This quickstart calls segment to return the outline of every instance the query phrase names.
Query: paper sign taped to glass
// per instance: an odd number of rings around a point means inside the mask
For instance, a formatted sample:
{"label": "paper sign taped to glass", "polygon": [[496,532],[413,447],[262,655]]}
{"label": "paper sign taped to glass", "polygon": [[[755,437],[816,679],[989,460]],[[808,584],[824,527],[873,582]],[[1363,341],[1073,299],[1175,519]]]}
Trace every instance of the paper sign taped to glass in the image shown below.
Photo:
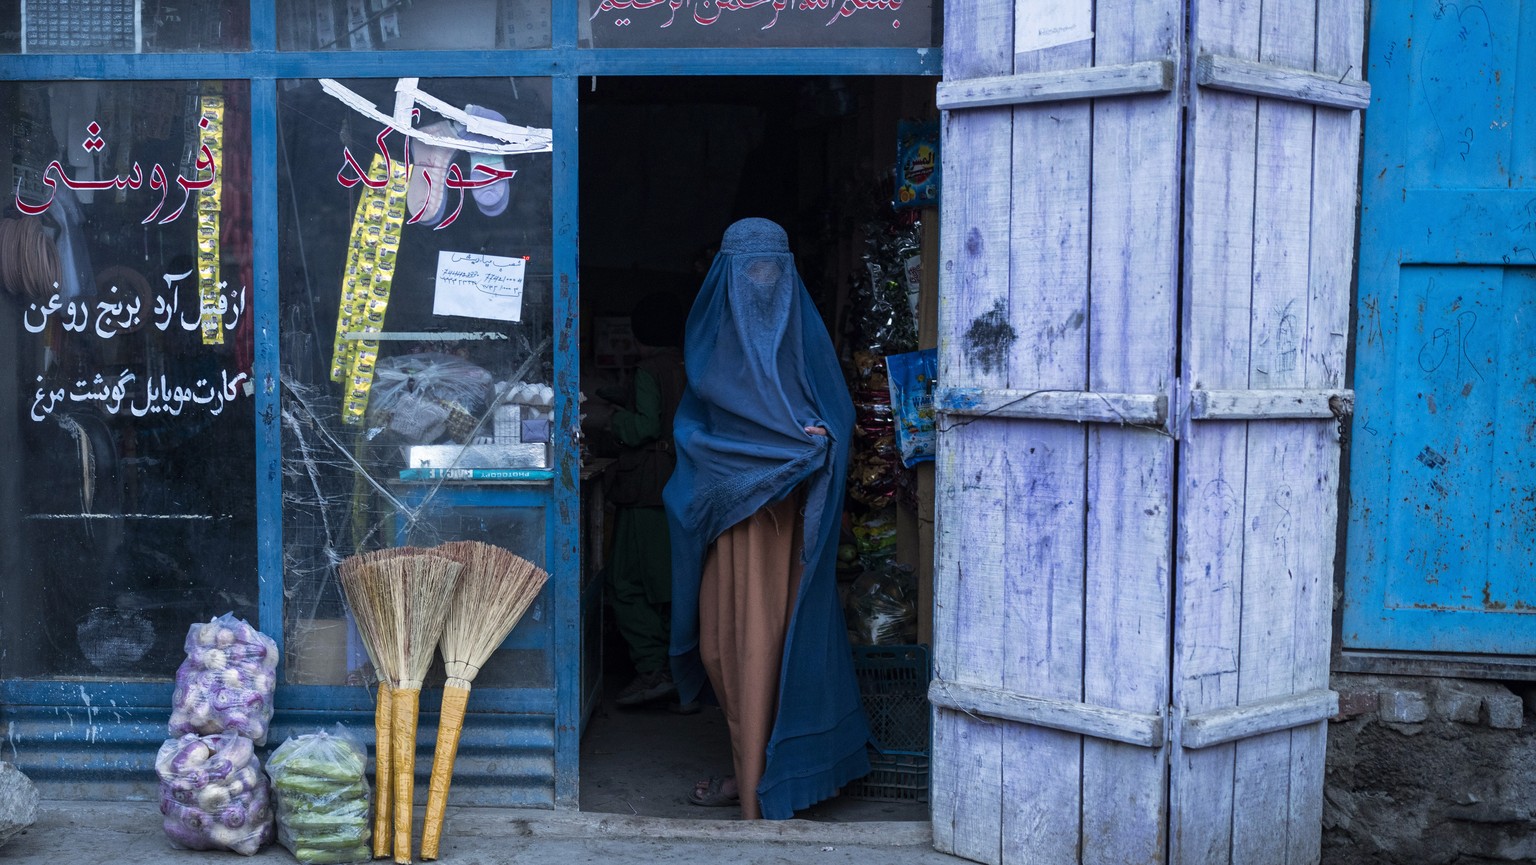
{"label": "paper sign taped to glass", "polygon": [[437,315],[453,315],[515,322],[520,321],[526,259],[443,250],[438,253],[433,312]]}

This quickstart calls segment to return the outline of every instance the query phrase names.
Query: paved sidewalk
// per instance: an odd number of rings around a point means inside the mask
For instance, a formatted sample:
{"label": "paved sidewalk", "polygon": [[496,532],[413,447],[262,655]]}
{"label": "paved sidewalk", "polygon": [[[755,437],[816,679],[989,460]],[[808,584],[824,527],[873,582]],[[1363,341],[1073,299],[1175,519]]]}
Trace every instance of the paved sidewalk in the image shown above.
{"label": "paved sidewalk", "polygon": [[[740,822],[633,817],[602,814],[478,808],[450,808],[440,861],[448,865],[593,865],[615,863],[698,863],[702,865],[787,865],[792,862],[825,865],[961,865],[966,861],[933,851],[929,824],[906,822],[825,823],[801,820]],[[72,802],[44,800],[35,826],[0,849],[0,863],[56,863],[74,865],[194,865],[251,861],[265,865],[295,861],[287,850],[275,844],[248,860],[229,852],[191,852],[172,848],[160,828],[161,818],[153,802]]]}

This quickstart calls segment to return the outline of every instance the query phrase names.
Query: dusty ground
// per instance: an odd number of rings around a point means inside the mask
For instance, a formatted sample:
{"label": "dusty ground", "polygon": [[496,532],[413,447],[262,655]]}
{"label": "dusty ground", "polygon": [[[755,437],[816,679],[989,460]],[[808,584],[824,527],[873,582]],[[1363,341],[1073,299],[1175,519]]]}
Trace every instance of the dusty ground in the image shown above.
{"label": "dusty ground", "polygon": [[[581,811],[652,817],[734,820],[738,816],[735,808],[705,808],[690,804],[686,797],[696,780],[732,771],[727,724],[717,707],[706,707],[696,715],[676,715],[660,707],[637,710],[619,710],[610,703],[597,709],[582,742],[580,796]],[[926,803],[863,801],[844,796],[818,804],[796,818],[825,822],[926,821],[929,817]]]}
{"label": "dusty ground", "polygon": [[[796,820],[737,822],[656,819],[507,809],[449,807],[441,860],[446,865],[602,865],[635,862],[687,865],[791,865],[796,862],[823,865],[965,865],[965,861],[933,851],[927,823],[831,823]],[[195,852],[172,849],[160,827],[160,816],[151,802],[64,802],[44,800],[36,824],[0,850],[0,862],[33,865],[229,865],[236,862],[293,863],[294,856],[275,844],[248,859],[225,851]]]}

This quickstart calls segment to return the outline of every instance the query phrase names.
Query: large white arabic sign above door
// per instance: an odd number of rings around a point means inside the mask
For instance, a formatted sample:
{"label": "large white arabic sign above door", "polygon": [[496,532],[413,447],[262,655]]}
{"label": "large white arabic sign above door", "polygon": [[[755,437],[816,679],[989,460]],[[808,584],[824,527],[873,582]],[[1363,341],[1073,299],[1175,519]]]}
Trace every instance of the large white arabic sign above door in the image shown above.
{"label": "large white arabic sign above door", "polygon": [[723,47],[931,47],[935,45],[934,4],[931,0],[583,0],[583,35],[595,48],[651,47],[708,48]]}

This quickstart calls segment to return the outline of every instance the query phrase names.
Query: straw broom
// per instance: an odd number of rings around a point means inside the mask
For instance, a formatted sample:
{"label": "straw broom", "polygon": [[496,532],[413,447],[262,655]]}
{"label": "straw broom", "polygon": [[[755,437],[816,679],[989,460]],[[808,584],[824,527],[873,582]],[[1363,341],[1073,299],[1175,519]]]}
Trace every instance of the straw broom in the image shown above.
{"label": "straw broom", "polygon": [[437,859],[449,788],[472,682],[482,666],[506,638],[547,582],[548,574],[529,561],[506,550],[476,541],[460,541],[441,545],[433,550],[465,565],[440,644],[447,680],[444,688],[420,853],[425,860]]}
{"label": "straw broom", "polygon": [[[343,584],[381,675],[389,678],[387,716],[383,695],[376,713],[376,759],[381,807],[375,811],[375,857],[390,855],[391,842],[396,863],[410,863],[416,728],[420,688],[445,620],[462,566],[451,559],[409,546],[358,555],[356,566],[345,569]],[[372,639],[366,636],[364,621],[371,622]],[[389,798],[392,808],[382,805]]]}
{"label": "straw broom", "polygon": [[393,611],[398,632],[394,645],[381,647],[392,654],[396,677],[393,683],[392,771],[394,776],[394,862],[404,865],[411,862],[415,755],[420,691],[450,610],[462,565],[451,559],[424,551],[417,555],[393,559],[381,565],[387,576],[382,582],[388,593],[388,604]]}
{"label": "straw broom", "polygon": [[373,832],[373,858],[386,858],[392,856],[392,803],[393,775],[391,769],[391,726],[393,722],[392,682],[397,672],[385,666],[392,658],[378,648],[393,643],[395,619],[377,601],[378,592],[372,587],[379,578],[376,566],[378,562],[397,556],[415,554],[415,548],[395,548],[354,555],[343,560],[339,567],[339,576],[355,621],[378,679],[375,726],[375,808]]}

